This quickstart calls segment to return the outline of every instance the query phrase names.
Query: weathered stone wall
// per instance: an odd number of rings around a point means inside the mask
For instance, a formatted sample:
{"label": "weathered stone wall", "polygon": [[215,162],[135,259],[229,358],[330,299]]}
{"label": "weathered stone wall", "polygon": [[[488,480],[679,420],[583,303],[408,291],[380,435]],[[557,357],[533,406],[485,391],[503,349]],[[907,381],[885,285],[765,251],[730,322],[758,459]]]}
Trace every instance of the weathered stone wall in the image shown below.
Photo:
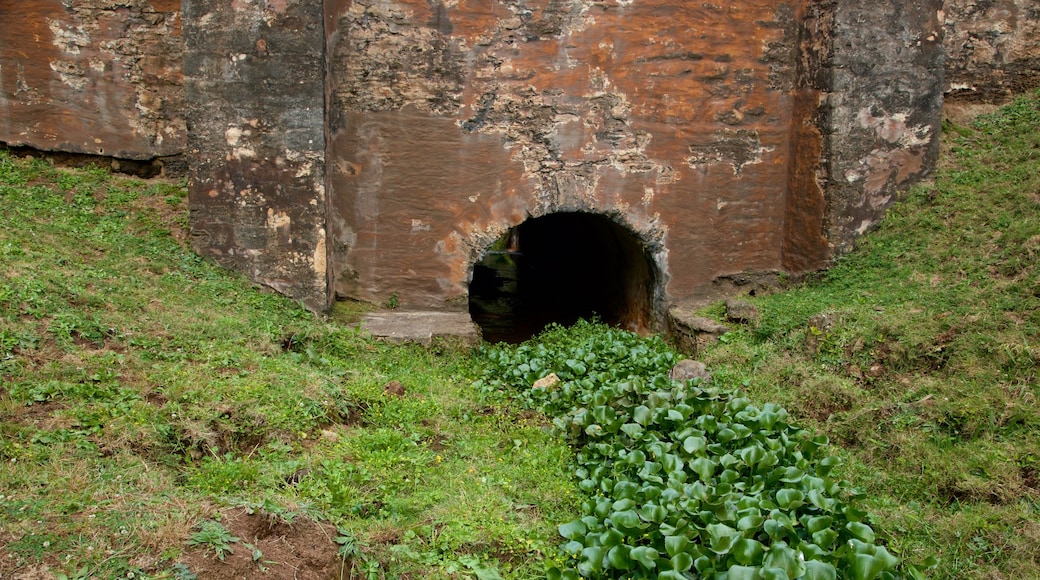
{"label": "weathered stone wall", "polygon": [[[744,0],[719,5],[650,0],[635,2],[593,2],[585,0],[536,0],[520,3],[474,0],[441,4],[416,0],[327,2],[330,98],[329,179],[333,204],[337,292],[380,302],[394,292],[408,306],[464,305],[470,268],[493,240],[526,219],[564,210],[603,213],[638,234],[667,280],[666,293],[679,298],[720,275],[745,270],[781,269],[785,218],[791,198],[789,166],[795,151],[819,149],[819,132],[792,132],[813,107],[796,108],[802,4]],[[819,267],[826,252],[812,246],[813,256],[801,266]]]}
{"label": "weathered stone wall", "polygon": [[1012,96],[1040,86],[1040,4],[1035,0],[945,0],[944,13],[946,64],[946,97],[954,102],[1003,103]]}
{"label": "weathered stone wall", "polygon": [[193,176],[189,194],[193,246],[196,250],[234,268],[248,273],[253,279],[297,299],[315,311],[328,308],[325,175],[324,157],[325,139],[322,14],[320,0],[184,0],[186,54],[184,64],[189,134],[189,155]]}
{"label": "weathered stone wall", "polygon": [[826,235],[839,254],[850,249],[855,239],[880,220],[885,211],[910,184],[928,173],[938,156],[943,89],[942,0],[917,0],[913,2],[878,2],[874,0],[841,0],[834,7],[832,55],[826,73],[831,79],[825,105],[825,189],[828,200]]}
{"label": "weathered stone wall", "polygon": [[[140,160],[186,152],[192,166],[191,204],[194,248],[321,311],[336,293],[381,303],[395,293],[403,306],[464,307],[473,265],[496,238],[528,218],[573,211],[600,213],[635,234],[656,269],[657,300],[689,297],[718,277],[745,271],[805,271],[822,267],[874,224],[908,184],[926,174],[938,150],[938,115],[943,90],[977,80],[970,93],[987,99],[1028,84],[1036,70],[1037,8],[1025,0],[955,0],[911,2],[850,0],[732,0],[726,3],[690,3],[665,0],[183,0],[183,17],[177,0],[27,0],[0,7],[0,142]],[[948,80],[942,79],[944,30]]]}
{"label": "weathered stone wall", "polygon": [[141,160],[183,153],[186,138],[183,115],[181,19],[179,0],[11,0],[0,3],[0,142],[15,146],[27,146],[42,150],[82,153]]}

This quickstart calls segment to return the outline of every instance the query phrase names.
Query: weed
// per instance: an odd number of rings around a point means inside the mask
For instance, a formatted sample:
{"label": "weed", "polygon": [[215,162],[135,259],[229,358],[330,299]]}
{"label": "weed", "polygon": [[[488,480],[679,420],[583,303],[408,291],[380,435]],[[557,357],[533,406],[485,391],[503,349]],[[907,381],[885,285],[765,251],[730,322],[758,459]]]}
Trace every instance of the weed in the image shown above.
{"label": "weed", "polygon": [[190,546],[198,546],[212,550],[220,560],[224,560],[225,556],[234,552],[231,544],[239,542],[240,539],[231,535],[229,531],[219,522],[208,520],[201,522],[198,526],[198,531],[192,533],[187,543]]}

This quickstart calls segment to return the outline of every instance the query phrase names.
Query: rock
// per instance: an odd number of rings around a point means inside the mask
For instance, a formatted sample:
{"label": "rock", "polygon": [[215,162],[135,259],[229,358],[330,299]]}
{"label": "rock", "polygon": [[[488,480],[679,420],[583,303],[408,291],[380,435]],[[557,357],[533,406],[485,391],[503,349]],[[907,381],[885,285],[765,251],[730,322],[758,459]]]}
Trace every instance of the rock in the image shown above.
{"label": "rock", "polygon": [[759,313],[757,308],[748,302],[740,300],[726,300],[725,302],[727,317],[728,320],[739,323],[749,323],[758,319]]}
{"label": "rock", "polygon": [[730,331],[730,328],[709,318],[699,317],[693,317],[686,320],[690,329],[696,332],[718,335],[724,334]]}
{"label": "rock", "polygon": [[707,382],[711,380],[711,375],[706,369],[706,365],[702,362],[689,359],[684,359],[674,366],[671,370],[669,375],[672,380],[685,381],[699,379],[703,383]]}
{"label": "rock", "polygon": [[834,327],[835,321],[832,315],[824,313],[820,313],[808,318],[805,339],[806,348],[809,352],[816,353],[820,346],[821,339]]}
{"label": "rock", "polygon": [[538,380],[533,384],[533,388],[550,389],[554,388],[561,382],[556,373],[550,373],[550,374]]}
{"label": "rock", "polygon": [[362,318],[361,326],[375,338],[395,343],[416,343],[426,346],[430,346],[436,343],[474,346],[480,343],[480,335],[468,312],[448,312],[395,310],[368,313]]}
{"label": "rock", "polygon": [[694,353],[718,340],[718,337],[730,331],[729,327],[709,318],[694,316],[685,308],[676,307],[669,310],[669,325],[670,331],[680,350],[688,354]]}

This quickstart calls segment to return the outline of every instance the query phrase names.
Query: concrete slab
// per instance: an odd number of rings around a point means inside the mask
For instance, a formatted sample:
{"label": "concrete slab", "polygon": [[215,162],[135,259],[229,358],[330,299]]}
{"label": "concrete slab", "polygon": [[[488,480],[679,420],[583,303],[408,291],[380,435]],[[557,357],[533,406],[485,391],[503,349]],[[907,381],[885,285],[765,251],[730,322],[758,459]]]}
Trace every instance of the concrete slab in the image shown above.
{"label": "concrete slab", "polygon": [[478,345],[481,337],[478,327],[474,324],[467,312],[411,311],[395,311],[370,312],[362,318],[361,327],[374,337],[393,342],[406,342],[430,345],[436,340],[442,340],[468,345]]}

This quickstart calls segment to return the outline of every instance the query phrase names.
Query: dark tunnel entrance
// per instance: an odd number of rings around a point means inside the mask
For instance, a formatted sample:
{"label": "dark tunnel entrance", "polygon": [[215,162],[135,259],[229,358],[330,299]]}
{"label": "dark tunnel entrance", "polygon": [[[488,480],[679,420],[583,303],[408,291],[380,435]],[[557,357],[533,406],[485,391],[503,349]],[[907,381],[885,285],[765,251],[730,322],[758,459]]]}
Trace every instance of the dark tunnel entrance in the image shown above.
{"label": "dark tunnel entrance", "polygon": [[469,307],[472,318],[480,327],[485,340],[492,342],[521,342],[535,335],[550,323],[569,325],[582,318],[598,317],[603,322],[636,331],[645,331],[652,327],[656,281],[655,270],[643,245],[634,234],[603,216],[589,213],[559,213],[530,219],[510,230],[497,241],[475,265],[469,292]]}

